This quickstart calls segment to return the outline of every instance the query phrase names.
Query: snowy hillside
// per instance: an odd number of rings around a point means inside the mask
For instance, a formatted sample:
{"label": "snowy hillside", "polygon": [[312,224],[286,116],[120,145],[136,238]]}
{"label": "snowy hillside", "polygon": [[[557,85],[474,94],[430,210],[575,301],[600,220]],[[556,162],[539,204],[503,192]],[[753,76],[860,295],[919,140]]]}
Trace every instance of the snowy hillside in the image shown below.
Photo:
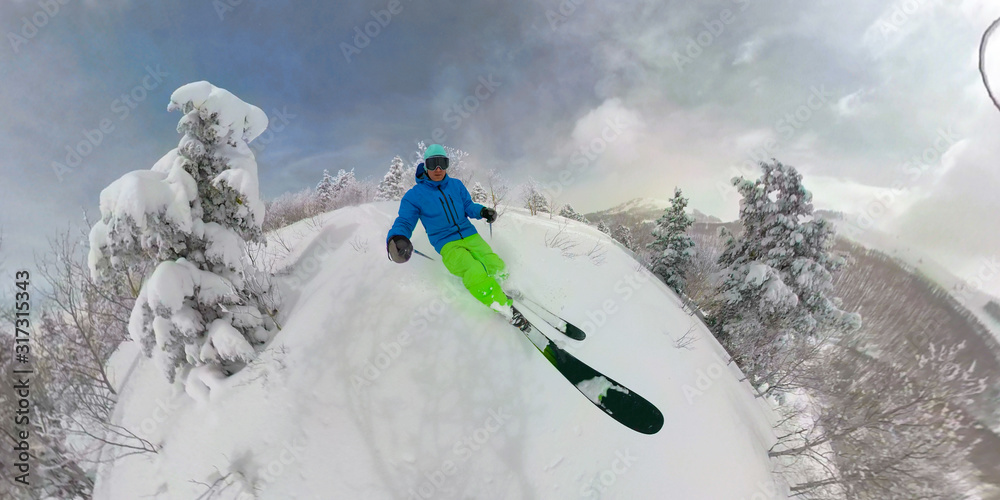
{"label": "snowy hillside", "polygon": [[[115,418],[162,448],[158,454],[131,455],[103,468],[95,489],[95,499],[194,499],[209,491],[222,499],[407,499],[440,498],[517,499],[620,498],[733,499],[780,498],[765,451],[774,441],[770,414],[738,379],[742,376],[705,328],[685,313],[676,297],[597,230],[574,222],[557,237],[576,246],[553,249],[545,244],[557,236],[561,222],[511,209],[494,224],[492,241],[484,221],[474,223],[512,270],[511,286],[578,323],[590,334],[584,342],[556,339],[577,357],[642,394],[662,410],[666,421],[662,431],[650,436],[630,431],[597,409],[557,372],[516,329],[471,297],[443,266],[419,225],[413,237],[414,247],[436,258],[434,262],[416,255],[404,266],[386,259],[384,241],[399,203],[383,202],[339,210],[289,226],[270,236],[286,295],[280,322],[283,328],[257,361],[228,379],[215,382],[208,402],[194,402],[179,386],[169,386],[159,370],[131,343],[123,345],[112,361],[121,395]],[[686,333],[693,343],[685,348],[675,345]]]}
{"label": "snowy hillside", "polygon": [[882,251],[910,267],[917,273],[928,278],[949,292],[954,298],[971,312],[994,336],[1000,343],[1000,323],[988,314],[985,307],[990,301],[1000,301],[1000,299],[974,286],[945,268],[931,256],[913,247],[901,245],[898,238],[872,228],[862,229],[856,225],[848,223],[850,219],[832,212],[826,212],[826,218],[837,226],[839,236],[867,247]]}

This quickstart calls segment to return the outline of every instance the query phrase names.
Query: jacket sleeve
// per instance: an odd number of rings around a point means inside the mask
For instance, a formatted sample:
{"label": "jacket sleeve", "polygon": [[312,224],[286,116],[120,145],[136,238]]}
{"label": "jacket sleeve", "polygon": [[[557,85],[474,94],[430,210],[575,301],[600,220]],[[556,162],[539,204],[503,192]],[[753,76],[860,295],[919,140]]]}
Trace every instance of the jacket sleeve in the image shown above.
{"label": "jacket sleeve", "polygon": [[394,235],[401,235],[409,239],[411,236],[419,217],[419,209],[408,197],[404,196],[400,203],[399,213],[387,235],[386,242]]}
{"label": "jacket sleeve", "polygon": [[471,196],[464,183],[460,183],[460,195],[464,206],[464,210],[468,218],[481,219],[481,210],[483,209],[483,205],[472,202]]}

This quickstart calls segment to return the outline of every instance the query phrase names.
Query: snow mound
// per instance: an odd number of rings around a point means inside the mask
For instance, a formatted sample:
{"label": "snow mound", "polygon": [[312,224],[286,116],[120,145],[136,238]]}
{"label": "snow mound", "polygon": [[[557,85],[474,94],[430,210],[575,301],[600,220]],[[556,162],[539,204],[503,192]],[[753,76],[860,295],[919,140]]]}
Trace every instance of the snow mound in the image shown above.
{"label": "snow mound", "polygon": [[[678,298],[597,229],[571,222],[562,232],[580,250],[547,247],[545,241],[565,223],[510,209],[493,225],[492,247],[506,262],[520,292],[581,326],[589,335],[583,343],[552,335],[569,352],[654,403],[665,415],[664,429],[651,436],[634,432],[605,415],[588,400],[617,389],[600,376],[573,387],[503,316],[479,303],[445,269],[420,227],[413,235],[414,246],[437,259],[415,258],[403,266],[389,261],[381,249],[399,202],[381,202],[327,213],[315,224],[304,221],[269,235],[290,245],[272,258],[281,271],[285,303],[278,319],[284,328],[257,358],[228,379],[201,369],[182,374],[190,393],[166,382],[159,370],[130,343],[123,344],[110,367],[121,384],[117,422],[161,447],[155,456],[131,455],[102,466],[95,489],[95,499],[175,498],[272,499],[512,499],[643,498],[714,499],[787,498],[773,481],[766,451],[774,443],[773,417],[750,390],[706,328],[685,312]],[[229,331],[212,329],[215,348],[241,352]],[[673,346],[690,328],[697,341],[686,350]],[[586,254],[598,242],[607,249],[602,260],[593,260]],[[175,307],[177,297],[160,297],[164,307]],[[185,294],[195,281],[180,276]],[[484,222],[474,221],[483,236],[489,235]]]}
{"label": "snow mound", "polygon": [[258,107],[244,102],[226,89],[219,88],[206,81],[198,81],[181,86],[172,93],[168,107],[168,112],[178,109],[186,113],[185,106],[189,104],[199,111],[199,116],[206,121],[211,115],[216,114],[219,122],[216,129],[217,135],[223,137],[231,130],[239,131],[245,142],[250,142],[258,136],[267,128],[268,119],[265,113]]}

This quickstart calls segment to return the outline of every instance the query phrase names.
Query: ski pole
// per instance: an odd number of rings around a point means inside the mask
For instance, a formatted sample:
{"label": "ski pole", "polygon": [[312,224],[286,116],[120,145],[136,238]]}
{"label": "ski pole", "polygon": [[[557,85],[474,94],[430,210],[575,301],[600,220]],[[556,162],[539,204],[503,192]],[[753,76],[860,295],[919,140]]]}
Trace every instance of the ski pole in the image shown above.
{"label": "ski pole", "polygon": [[414,248],[414,252],[419,255],[424,257],[430,260],[434,261],[434,259],[433,258]]}

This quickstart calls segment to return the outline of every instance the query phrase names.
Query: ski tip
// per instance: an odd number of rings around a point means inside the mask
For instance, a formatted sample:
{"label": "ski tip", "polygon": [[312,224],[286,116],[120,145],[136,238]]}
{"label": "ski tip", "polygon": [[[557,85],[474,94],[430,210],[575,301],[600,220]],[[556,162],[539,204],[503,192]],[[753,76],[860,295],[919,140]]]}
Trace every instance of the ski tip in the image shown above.
{"label": "ski tip", "polygon": [[664,423],[664,419],[662,414],[657,409],[656,416],[647,423],[647,425],[639,428],[633,428],[638,432],[649,435],[656,434],[662,427]]}
{"label": "ski tip", "polygon": [[627,394],[615,391],[609,391],[607,395],[602,401],[602,408],[607,414],[627,427],[639,433],[650,435],[657,433],[664,426],[664,417],[661,411],[653,404],[638,394],[633,392]]}
{"label": "ski tip", "polygon": [[566,336],[574,340],[581,341],[586,339],[586,333],[574,325],[567,323],[567,327],[565,332]]}

